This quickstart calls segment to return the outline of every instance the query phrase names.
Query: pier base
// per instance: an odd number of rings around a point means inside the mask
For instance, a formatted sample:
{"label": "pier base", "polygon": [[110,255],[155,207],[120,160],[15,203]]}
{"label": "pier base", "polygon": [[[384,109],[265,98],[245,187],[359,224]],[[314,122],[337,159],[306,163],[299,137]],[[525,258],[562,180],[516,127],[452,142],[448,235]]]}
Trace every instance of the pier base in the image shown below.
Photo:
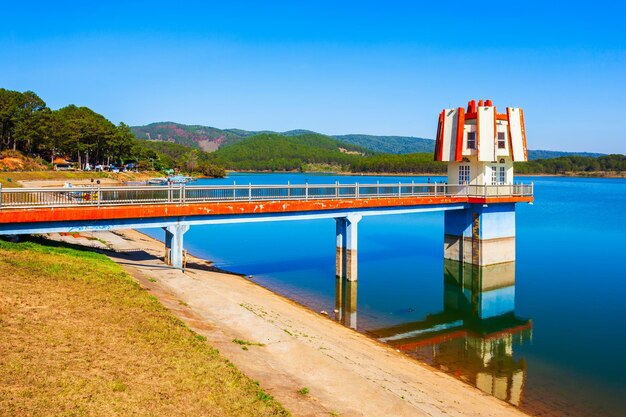
{"label": "pier base", "polygon": [[487,205],[473,204],[462,210],[451,210],[445,212],[444,258],[464,263],[483,266],[515,261],[515,204],[511,203]]}
{"label": "pier base", "polygon": [[170,265],[176,268],[183,268],[183,235],[189,230],[190,226],[185,224],[176,224],[178,225],[168,226],[163,228],[165,232],[165,243],[166,253],[165,260],[166,264]]}
{"label": "pier base", "polygon": [[344,278],[350,281],[356,281],[358,276],[357,261],[358,223],[362,217],[358,215],[350,215],[346,217],[336,218],[336,278]]}

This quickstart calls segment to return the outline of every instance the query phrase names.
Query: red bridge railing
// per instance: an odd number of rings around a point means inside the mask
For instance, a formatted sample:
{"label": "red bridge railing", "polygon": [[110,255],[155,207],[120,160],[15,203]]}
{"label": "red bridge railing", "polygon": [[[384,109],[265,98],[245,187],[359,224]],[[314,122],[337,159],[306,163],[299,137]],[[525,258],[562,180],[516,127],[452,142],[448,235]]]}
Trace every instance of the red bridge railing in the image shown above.
{"label": "red bridge railing", "polygon": [[187,186],[130,186],[106,187],[94,186],[63,188],[0,188],[0,209],[46,207],[107,206],[161,204],[175,204],[256,201],[295,200],[302,201],[330,199],[359,199],[416,197],[431,196],[506,197],[525,197],[533,195],[533,184],[473,185],[454,185],[442,183],[410,183],[342,184],[338,183],[330,184],[245,185]]}

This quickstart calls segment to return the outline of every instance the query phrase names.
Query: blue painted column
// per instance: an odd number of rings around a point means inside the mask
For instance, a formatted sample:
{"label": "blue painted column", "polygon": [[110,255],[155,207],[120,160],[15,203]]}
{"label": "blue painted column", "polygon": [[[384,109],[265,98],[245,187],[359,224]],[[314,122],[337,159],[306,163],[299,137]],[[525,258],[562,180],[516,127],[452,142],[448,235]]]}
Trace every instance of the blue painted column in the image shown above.
{"label": "blue painted column", "polygon": [[165,242],[166,250],[169,250],[169,257],[166,257],[167,263],[173,267],[182,269],[183,265],[183,235],[189,230],[190,226],[186,224],[175,224],[175,225],[164,227],[165,233]]}
{"label": "blue painted column", "polygon": [[336,277],[345,278],[350,281],[356,281],[358,276],[357,263],[358,265],[358,223],[363,216],[351,214],[345,217],[336,218],[336,234],[337,238],[336,251]]}
{"label": "blue painted column", "polygon": [[337,284],[336,286],[337,294],[341,294],[342,287],[341,282],[345,275],[346,266],[345,262],[346,246],[346,218],[344,217],[334,219],[336,222],[336,276]]}
{"label": "blue painted column", "polygon": [[515,203],[498,203],[489,205],[475,204],[470,204],[466,209],[445,211],[444,244],[444,258],[460,262],[483,266],[515,261]]}

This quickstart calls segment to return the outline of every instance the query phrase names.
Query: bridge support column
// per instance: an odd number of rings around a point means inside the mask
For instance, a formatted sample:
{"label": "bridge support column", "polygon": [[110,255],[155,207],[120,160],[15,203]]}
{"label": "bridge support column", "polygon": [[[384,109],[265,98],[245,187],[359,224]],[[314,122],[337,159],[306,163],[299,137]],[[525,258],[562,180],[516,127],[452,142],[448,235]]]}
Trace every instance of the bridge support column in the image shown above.
{"label": "bridge support column", "polygon": [[361,219],[361,215],[349,215],[346,217],[336,218],[336,235],[337,239],[336,248],[336,276],[337,280],[344,278],[350,281],[356,281],[358,276],[357,265],[358,255],[357,257],[358,237],[358,223]]}
{"label": "bridge support column", "polygon": [[177,225],[168,226],[163,228],[165,232],[165,243],[166,251],[170,253],[166,258],[168,264],[176,268],[183,268],[183,235],[189,230],[190,226],[185,224],[175,224]]}
{"label": "bridge support column", "polygon": [[515,203],[498,203],[489,205],[471,204],[464,210],[449,210],[445,212],[444,251],[444,258],[464,263],[483,266],[515,261]]}

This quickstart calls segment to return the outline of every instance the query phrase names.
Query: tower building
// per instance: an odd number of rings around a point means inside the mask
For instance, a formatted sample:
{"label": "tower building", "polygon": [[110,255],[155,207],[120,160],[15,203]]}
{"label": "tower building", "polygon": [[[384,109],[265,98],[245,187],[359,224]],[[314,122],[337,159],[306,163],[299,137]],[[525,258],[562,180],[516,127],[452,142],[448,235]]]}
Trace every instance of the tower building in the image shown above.
{"label": "tower building", "polygon": [[513,184],[513,162],[528,161],[523,109],[508,106],[505,113],[498,113],[491,100],[479,101],[471,100],[466,108],[445,109],[440,112],[436,138],[435,160],[448,162],[448,184],[483,185],[502,185]]}

